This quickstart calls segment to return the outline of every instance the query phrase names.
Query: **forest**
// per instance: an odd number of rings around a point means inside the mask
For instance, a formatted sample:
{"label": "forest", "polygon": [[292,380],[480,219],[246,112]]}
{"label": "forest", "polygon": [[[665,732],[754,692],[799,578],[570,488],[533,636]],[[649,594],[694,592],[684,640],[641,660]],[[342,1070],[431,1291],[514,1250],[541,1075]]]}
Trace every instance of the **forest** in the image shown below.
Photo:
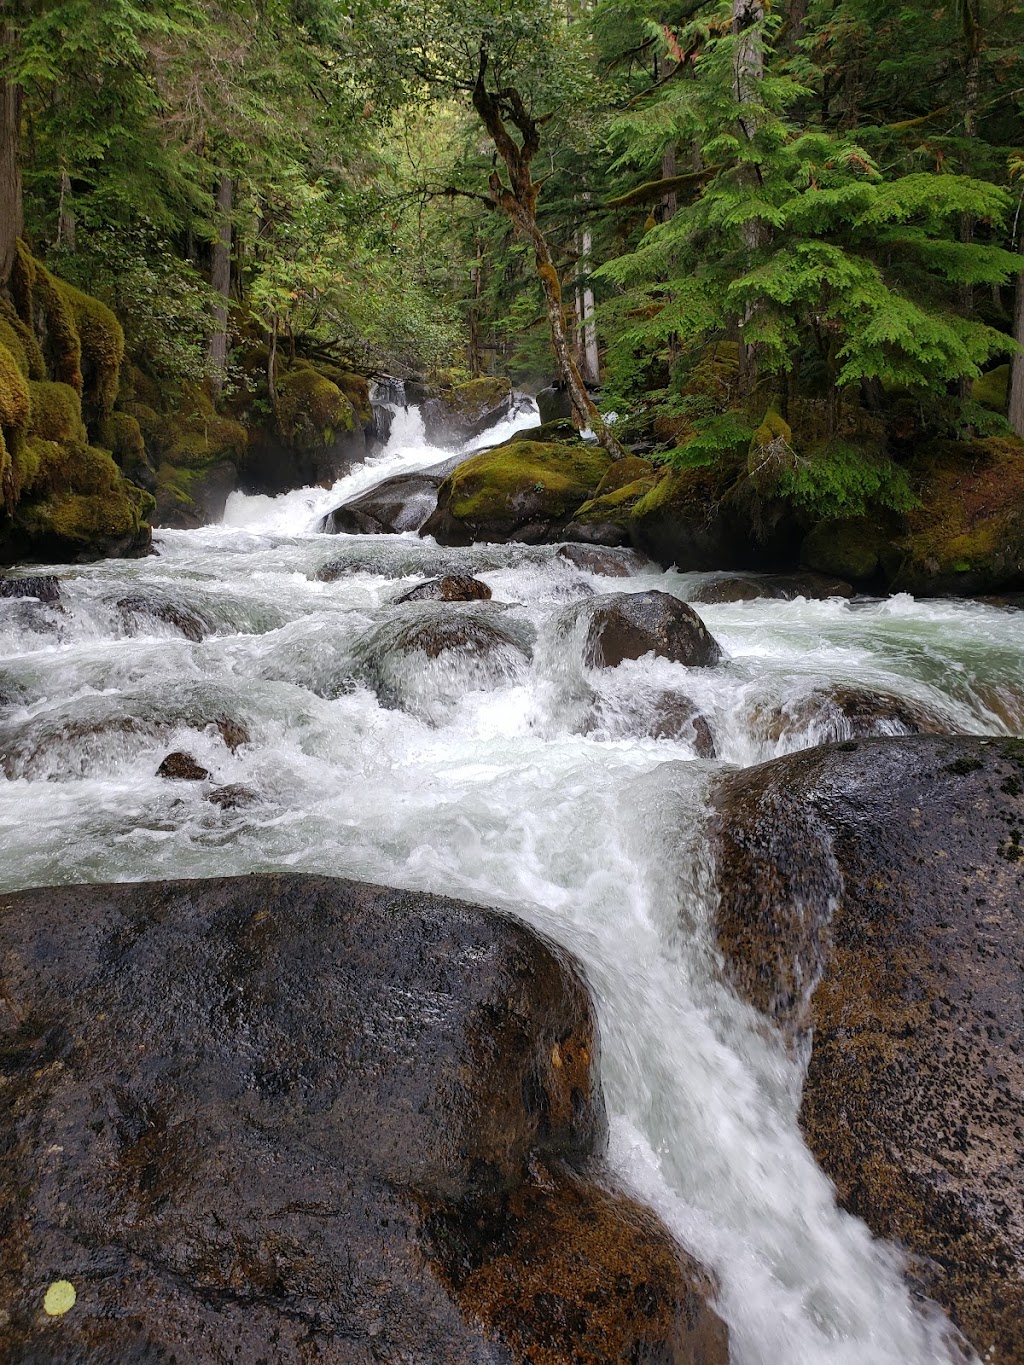
{"label": "forest", "polygon": [[[59,357],[61,323],[40,321],[55,289],[104,304],[124,334],[125,366],[112,371],[119,335],[88,366],[108,369],[106,396],[84,396],[89,448],[109,452],[140,495],[121,516],[124,545],[152,512],[189,500],[190,483],[225,459],[244,464],[254,433],[352,422],[304,366],[364,377],[395,375],[446,388],[493,375],[532,391],[557,380],[569,415],[618,457],[638,450],[659,468],[699,471],[712,499],[746,500],[745,542],[789,541],[815,524],[869,517],[905,525],[960,465],[986,465],[982,500],[997,486],[1019,495],[1022,475],[1007,440],[1024,435],[1023,11],[1007,0],[893,7],[870,0],[648,4],[360,3],[67,2],[5,1],[0,35],[0,292],[8,558],[56,523],[39,508],[77,461],[64,455],[50,473],[39,442],[61,432],[60,391],[39,392],[33,429],[25,383],[82,383],[72,357]],[[928,517],[914,561],[978,562],[973,526],[956,526],[950,551]],[[851,542],[837,569],[872,558],[874,550]],[[116,475],[84,455],[94,482]],[[39,358],[32,325],[53,354]]]}

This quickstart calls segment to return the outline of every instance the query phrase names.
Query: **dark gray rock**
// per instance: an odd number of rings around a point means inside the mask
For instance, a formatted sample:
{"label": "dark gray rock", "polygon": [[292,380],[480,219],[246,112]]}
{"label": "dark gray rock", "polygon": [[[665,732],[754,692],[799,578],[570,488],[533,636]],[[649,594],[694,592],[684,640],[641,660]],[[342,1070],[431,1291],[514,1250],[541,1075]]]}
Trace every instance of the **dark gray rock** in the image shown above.
{"label": "dark gray rock", "polygon": [[1014,1365],[1024,1362],[1024,938],[1024,744],[1016,740],[916,737],[845,743],[811,750],[724,777],[715,796],[719,885],[718,940],[739,990],[790,1034],[812,1043],[799,1118],[810,1147],[835,1183],[844,1206],[867,1222],[875,1234],[909,1248],[916,1286],[943,1304],[980,1354]]}
{"label": "dark gray rock", "polygon": [[58,603],[61,597],[60,580],[54,575],[25,575],[13,577],[0,577],[0,598],[32,598],[44,603],[51,604]]}
{"label": "dark gray rock", "polygon": [[436,507],[439,488],[444,476],[433,472],[425,471],[390,478],[327,514],[318,526],[319,531],[329,534],[391,534],[420,529]]}
{"label": "dark gray rock", "polygon": [[636,551],[623,547],[592,546],[575,542],[562,545],[557,552],[559,556],[583,571],[602,576],[629,577],[648,572],[658,572],[658,566]]}
{"label": "dark gray rock", "polygon": [[748,575],[736,574],[718,577],[699,586],[691,596],[690,601],[707,604],[722,604],[763,599],[794,600],[801,597],[813,600],[825,600],[832,597],[851,598],[854,594],[853,586],[841,579],[806,572],[786,575]]}
{"label": "dark gray rock", "polygon": [[[379,1365],[380,1361],[496,1365],[528,1360],[647,1361],[726,1365],[727,1332],[707,1304],[713,1285],[648,1212],[609,1188],[600,1159],[605,1133],[593,1012],[580,973],[562,952],[512,918],[442,898],[314,877],[254,875],[213,881],[60,888],[7,895],[0,924],[4,984],[0,1047],[3,1080],[0,1280],[6,1359],[66,1364],[273,1362],[277,1365]],[[57,1320],[40,1311],[47,1285],[58,1278],[76,1287],[76,1306]]]}
{"label": "dark gray rock", "polygon": [[592,666],[613,667],[627,659],[637,659],[650,652],[690,667],[706,667],[719,663],[722,651],[694,610],[669,594],[657,590],[636,594],[615,594],[594,600],[587,644],[587,660]]}

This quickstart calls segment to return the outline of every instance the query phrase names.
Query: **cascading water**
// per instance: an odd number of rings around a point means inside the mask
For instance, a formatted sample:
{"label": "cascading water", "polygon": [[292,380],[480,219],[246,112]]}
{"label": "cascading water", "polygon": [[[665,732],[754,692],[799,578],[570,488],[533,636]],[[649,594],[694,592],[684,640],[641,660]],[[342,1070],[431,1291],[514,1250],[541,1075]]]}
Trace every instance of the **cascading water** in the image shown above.
{"label": "cascading water", "polygon": [[[579,570],[550,547],[494,546],[447,550],[413,536],[325,538],[309,530],[329,508],[395,473],[435,465],[447,453],[425,445],[418,410],[394,399],[389,444],[329,491],[309,488],[274,499],[234,495],[220,527],[158,534],[159,557],[64,570],[62,606],[0,599],[0,874],[4,887],[210,875],[286,867],[445,893],[512,909],[567,946],[584,962],[598,1001],[614,1166],[718,1276],[736,1365],[923,1365],[961,1358],[940,1315],[911,1303],[897,1254],[839,1209],[797,1130],[800,1070],[762,1021],[723,982],[710,925],[716,890],[702,820],[715,761],[697,759],[691,732],[670,740],[638,736],[646,703],[670,693],[693,700],[709,722],[721,763],[747,764],[844,734],[835,688],[867,688],[920,709],[948,730],[1001,735],[1021,730],[1024,615],[957,602],[756,601],[698,608],[728,656],[715,670],[690,670],[649,658],[598,673],[584,666],[583,643],[593,594],[659,588],[690,599],[714,576],[667,573],[614,581]],[[502,642],[489,655],[427,654],[403,647],[411,629],[458,612]],[[494,591],[490,603],[395,603],[419,579],[446,570],[480,575]],[[168,782],[155,772],[172,749],[187,749],[218,783],[244,788],[248,802],[212,804],[209,783]],[[492,443],[537,419],[526,408],[488,434]],[[316,574],[330,560],[339,576],[325,583]]]}

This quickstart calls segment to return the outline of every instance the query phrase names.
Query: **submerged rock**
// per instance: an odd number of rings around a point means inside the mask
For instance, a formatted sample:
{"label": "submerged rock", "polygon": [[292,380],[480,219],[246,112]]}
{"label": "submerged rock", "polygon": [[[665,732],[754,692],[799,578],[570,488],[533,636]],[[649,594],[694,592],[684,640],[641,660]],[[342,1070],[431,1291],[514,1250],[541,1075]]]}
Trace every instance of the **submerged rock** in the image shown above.
{"label": "submerged rock", "polygon": [[52,604],[59,603],[61,598],[60,581],[55,575],[27,575],[14,577],[0,576],[0,598],[33,598],[43,603]]}
{"label": "submerged rock", "polygon": [[156,775],[166,779],[190,781],[203,781],[209,779],[211,775],[209,771],[201,766],[191,754],[183,751],[176,751],[167,755],[159,765]]}
{"label": "submerged rock", "polygon": [[850,739],[923,734],[938,735],[957,733],[956,729],[940,715],[909,698],[850,685],[835,685],[817,688],[786,703],[780,710],[756,712],[752,718],[752,730],[756,736],[778,742],[809,734],[817,744]]}
{"label": "submerged rock", "polygon": [[646,572],[657,572],[657,566],[636,551],[627,548],[606,546],[592,546],[573,542],[560,546],[557,555],[585,572],[601,576],[630,577]]}
{"label": "submerged rock", "polygon": [[127,627],[133,627],[140,617],[159,621],[177,630],[186,638],[195,643],[201,642],[207,632],[207,626],[198,613],[188,607],[152,596],[139,593],[120,598],[116,604]]}
{"label": "submerged rock", "polygon": [[625,660],[639,658],[652,651],[658,656],[692,667],[708,667],[720,662],[721,650],[695,611],[670,594],[654,590],[636,594],[615,594],[595,599],[586,649],[588,662],[596,667],[614,667]]}
{"label": "submerged rock", "polygon": [[807,572],[787,575],[732,575],[718,577],[708,582],[700,584],[691,596],[690,601],[706,604],[723,604],[764,599],[789,600],[804,598],[811,600],[824,600],[834,597],[850,598],[855,594],[852,585],[841,579]]}
{"label": "submerged rock", "polygon": [[[273,1361],[278,1365],[359,1365],[402,1360],[447,1365],[550,1360],[727,1363],[727,1331],[707,1303],[714,1286],[649,1212],[609,1188],[600,1157],[606,1135],[593,1011],[578,969],[562,952],[510,917],[442,898],[314,877],[255,875],[211,881],[61,888],[8,895],[0,925],[6,1008],[0,1015],[5,1093],[0,1125],[6,1167],[0,1209],[7,1232],[0,1268],[6,1350],[19,1361]],[[75,1304],[57,1320],[40,1311],[47,1285],[59,1278],[74,1287]]]}
{"label": "submerged rock", "polygon": [[435,600],[453,602],[491,599],[492,593],[488,585],[473,577],[462,575],[446,575],[439,578],[427,580],[413,588],[397,599],[398,603],[426,600]]}
{"label": "submerged rock", "polygon": [[1021,1002],[1024,950],[1024,741],[922,737],[847,743],[808,751],[724,777],[715,796],[720,899],[716,933],[736,983],[749,999],[791,1033],[813,1040],[799,1117],[810,1146],[837,1187],[842,1203],[879,1234],[912,1251],[912,1274],[920,1287],[944,1306],[980,1352],[1009,1365],[1024,1363],[1024,1015]]}
{"label": "submerged rock", "polygon": [[212,788],[206,795],[207,800],[222,809],[229,810],[243,808],[256,803],[259,799],[256,792],[242,784],[230,784]]}

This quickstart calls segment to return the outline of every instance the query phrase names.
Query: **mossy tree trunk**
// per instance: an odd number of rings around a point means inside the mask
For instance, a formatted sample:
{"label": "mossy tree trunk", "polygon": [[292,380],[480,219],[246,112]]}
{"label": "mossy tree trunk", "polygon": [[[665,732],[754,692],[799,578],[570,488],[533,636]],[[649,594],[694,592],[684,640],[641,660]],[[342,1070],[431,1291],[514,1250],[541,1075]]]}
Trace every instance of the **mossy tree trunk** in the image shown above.
{"label": "mossy tree trunk", "polygon": [[[17,83],[0,80],[0,292],[6,290],[15,261],[17,242],[23,230],[23,204],[20,153],[22,114],[22,89]],[[11,26],[2,18],[7,3],[0,3],[0,53],[9,54],[13,48],[14,36]]]}
{"label": "mossy tree trunk", "polygon": [[211,286],[220,299],[214,308],[215,329],[210,339],[209,352],[212,387],[218,395],[224,383],[228,345],[228,313],[231,273],[232,216],[233,202],[233,179],[228,173],[222,173],[219,177],[216,194],[218,237],[212,248],[210,276]]}
{"label": "mossy tree trunk", "polygon": [[[757,111],[764,74],[764,44],[760,26],[764,18],[764,7],[760,0],[732,0],[732,30],[737,39],[733,66],[734,96],[741,111],[739,121],[741,135],[750,143],[757,134]],[[749,397],[758,384],[758,358],[756,346],[746,343],[744,329],[754,317],[754,308],[749,306],[740,322],[740,382],[744,394]],[[764,243],[764,226],[757,218],[751,218],[742,227],[742,237],[747,252],[751,257]],[[761,172],[755,167],[743,171],[751,191],[760,184]]]}
{"label": "mossy tree trunk", "polygon": [[[570,399],[574,421],[579,430],[590,428],[599,443],[616,460],[625,454],[590,397],[567,335],[561,282],[545,237],[537,221],[537,202],[540,186],[533,179],[530,165],[540,149],[540,124],[527,109],[520,92],[512,86],[492,92],[487,87],[488,54],[485,48],[480,49],[478,74],[471,99],[508,172],[509,183],[506,187],[497,171],[492,172],[488,183],[493,202],[506,213],[517,232],[533,246],[537,273],[543,291],[553,349],[561,378]],[[509,132],[509,124],[519,132],[521,143]]]}

